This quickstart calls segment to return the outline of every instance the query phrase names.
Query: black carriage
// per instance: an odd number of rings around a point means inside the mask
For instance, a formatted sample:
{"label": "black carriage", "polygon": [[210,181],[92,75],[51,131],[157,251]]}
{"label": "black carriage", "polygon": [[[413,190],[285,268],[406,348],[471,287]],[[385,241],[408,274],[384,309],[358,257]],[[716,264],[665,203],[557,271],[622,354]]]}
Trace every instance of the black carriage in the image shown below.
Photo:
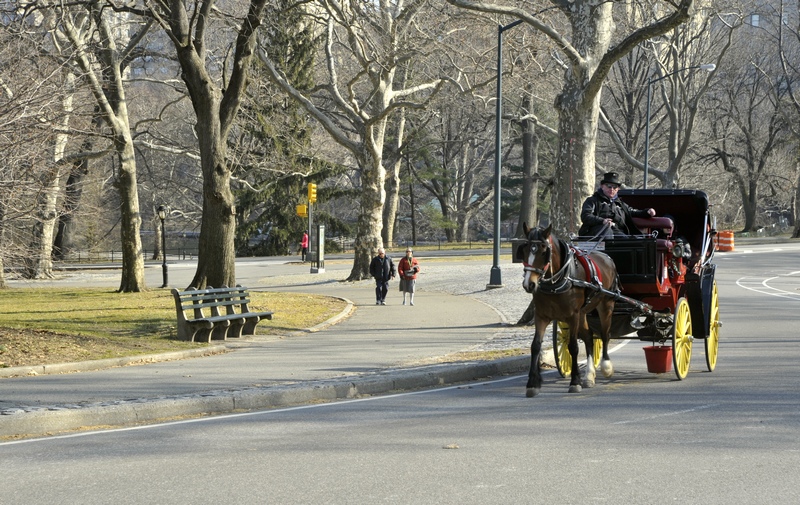
{"label": "black carriage", "polygon": [[[595,242],[586,242],[577,237],[572,244],[579,249],[601,249],[614,260],[621,283],[620,293],[608,293],[617,299],[612,320],[611,338],[630,338],[652,343],[645,351],[671,356],[671,363],[678,378],[683,380],[687,376],[694,340],[704,341],[707,370],[712,371],[716,367],[720,321],[717,286],[715,282],[714,245],[715,231],[712,226],[707,195],[702,191],[688,190],[648,189],[644,190],[621,190],[618,196],[634,208],[655,208],[658,218],[634,219],[643,235]],[[565,378],[571,373],[571,357],[567,348],[565,327],[553,322],[553,349],[558,370]],[[589,327],[594,335],[600,335],[599,320],[595,312],[587,315]],[[594,338],[595,367],[599,361],[602,343],[599,338]],[[660,371],[657,366],[650,371],[667,372],[668,366]]]}

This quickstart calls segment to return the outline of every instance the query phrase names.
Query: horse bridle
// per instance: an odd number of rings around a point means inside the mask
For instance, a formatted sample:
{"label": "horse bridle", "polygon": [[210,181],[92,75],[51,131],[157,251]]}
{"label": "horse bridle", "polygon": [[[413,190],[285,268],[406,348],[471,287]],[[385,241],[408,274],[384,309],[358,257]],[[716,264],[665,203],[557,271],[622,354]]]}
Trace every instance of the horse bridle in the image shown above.
{"label": "horse bridle", "polygon": [[550,236],[545,240],[528,240],[529,256],[533,244],[536,243],[536,248],[540,247],[540,245],[545,248],[545,266],[541,269],[537,268],[523,260],[524,272],[533,272],[543,277],[545,273],[550,269],[552,246],[552,238]]}

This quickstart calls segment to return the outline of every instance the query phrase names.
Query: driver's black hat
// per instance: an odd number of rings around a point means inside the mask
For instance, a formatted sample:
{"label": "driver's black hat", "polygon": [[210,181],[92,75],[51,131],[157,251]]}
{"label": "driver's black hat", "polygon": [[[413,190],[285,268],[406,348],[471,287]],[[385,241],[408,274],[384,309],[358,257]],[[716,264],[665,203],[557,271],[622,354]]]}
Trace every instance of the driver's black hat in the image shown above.
{"label": "driver's black hat", "polygon": [[619,174],[615,172],[609,172],[604,174],[600,184],[615,184],[619,186],[622,185],[619,178]]}

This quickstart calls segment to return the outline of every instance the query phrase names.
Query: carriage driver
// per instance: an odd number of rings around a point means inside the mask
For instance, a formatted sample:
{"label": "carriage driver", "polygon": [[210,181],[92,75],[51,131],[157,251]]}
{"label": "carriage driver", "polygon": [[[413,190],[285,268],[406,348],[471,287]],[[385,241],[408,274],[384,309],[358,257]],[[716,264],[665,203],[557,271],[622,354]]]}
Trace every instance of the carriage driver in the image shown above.
{"label": "carriage driver", "polygon": [[640,217],[645,218],[655,216],[656,212],[653,208],[643,210],[633,209],[616,196],[621,185],[618,172],[608,172],[603,175],[599,189],[583,203],[581,214],[582,225],[579,230],[579,236],[590,236],[599,239],[633,235],[641,233],[633,222],[632,217]]}

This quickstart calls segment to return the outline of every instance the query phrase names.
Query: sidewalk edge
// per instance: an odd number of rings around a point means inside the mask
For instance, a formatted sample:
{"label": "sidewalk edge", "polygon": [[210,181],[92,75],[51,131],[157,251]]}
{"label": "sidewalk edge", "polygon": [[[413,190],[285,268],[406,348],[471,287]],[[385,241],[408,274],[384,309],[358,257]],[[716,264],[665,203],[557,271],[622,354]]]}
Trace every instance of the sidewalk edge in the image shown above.
{"label": "sidewalk edge", "polygon": [[386,370],[363,376],[306,382],[288,386],[270,386],[232,391],[215,391],[175,397],[110,402],[91,406],[62,406],[30,411],[20,409],[0,415],[0,438],[48,436],[60,432],[120,427],[162,421],[174,418],[228,414],[325,401],[331,401],[441,386],[527,371],[530,361],[529,355],[498,360],[456,363],[415,368]]}

